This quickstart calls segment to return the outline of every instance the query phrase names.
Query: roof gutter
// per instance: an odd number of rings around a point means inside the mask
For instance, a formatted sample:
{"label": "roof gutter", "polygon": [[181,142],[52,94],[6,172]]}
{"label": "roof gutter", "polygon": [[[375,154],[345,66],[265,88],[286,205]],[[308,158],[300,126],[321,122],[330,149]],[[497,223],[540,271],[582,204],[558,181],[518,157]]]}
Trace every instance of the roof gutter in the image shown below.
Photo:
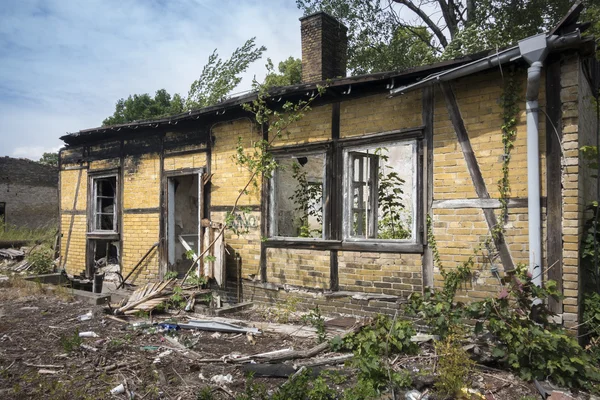
{"label": "roof gutter", "polygon": [[[480,72],[500,65],[520,59],[522,56],[519,45],[512,47],[488,56],[482,59],[430,76],[410,85],[396,88],[390,91],[390,97],[394,97],[399,95],[431,85],[437,82],[449,81]],[[548,51],[551,52],[575,46],[581,42],[581,37],[579,31],[562,36],[552,35],[546,37]],[[538,35],[521,41],[523,42],[539,36]]]}

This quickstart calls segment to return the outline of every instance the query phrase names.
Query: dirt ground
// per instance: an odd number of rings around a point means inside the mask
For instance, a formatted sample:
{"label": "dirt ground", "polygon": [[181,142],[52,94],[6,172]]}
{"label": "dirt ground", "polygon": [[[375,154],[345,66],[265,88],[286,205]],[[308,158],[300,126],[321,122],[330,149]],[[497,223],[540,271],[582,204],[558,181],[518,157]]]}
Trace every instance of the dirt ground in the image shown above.
{"label": "dirt ground", "polygon": [[[67,291],[50,292],[40,286],[27,285],[22,287],[0,287],[0,399],[70,399],[129,398],[126,394],[112,395],[108,391],[122,383],[129,392],[135,393],[135,399],[195,399],[203,389],[212,388],[214,399],[230,399],[244,391],[246,378],[242,365],[219,362],[204,362],[184,354],[181,344],[188,346],[203,359],[216,359],[233,354],[249,355],[288,348],[305,350],[317,345],[316,338],[297,337],[288,333],[264,333],[256,336],[253,345],[244,334],[223,333],[219,335],[203,331],[180,330],[172,334],[158,331],[154,328],[134,330],[130,322],[145,321],[135,317],[124,323],[111,319],[104,307],[92,306],[71,299]],[[540,398],[533,386],[518,380],[509,373],[482,369],[473,376],[474,385],[489,399],[503,399]],[[255,316],[257,321],[264,315],[255,310],[236,315],[246,321],[248,326],[260,326],[252,322]],[[255,378],[253,379],[275,389],[285,382],[285,378]],[[231,374],[232,382],[220,386],[210,380],[215,376]],[[94,331],[99,337],[78,339],[77,332]],[[184,322],[183,313],[178,315],[163,315],[158,318]],[[91,320],[79,321],[77,317],[90,311],[94,314]],[[352,376],[352,368],[339,365],[331,368],[344,371]],[[413,368],[418,362],[398,360],[406,368]],[[178,346],[164,337],[169,334],[179,342]],[[194,315],[194,319],[210,319],[206,316]],[[318,357],[330,357],[334,354],[321,353]],[[351,380],[342,386],[352,385]]]}

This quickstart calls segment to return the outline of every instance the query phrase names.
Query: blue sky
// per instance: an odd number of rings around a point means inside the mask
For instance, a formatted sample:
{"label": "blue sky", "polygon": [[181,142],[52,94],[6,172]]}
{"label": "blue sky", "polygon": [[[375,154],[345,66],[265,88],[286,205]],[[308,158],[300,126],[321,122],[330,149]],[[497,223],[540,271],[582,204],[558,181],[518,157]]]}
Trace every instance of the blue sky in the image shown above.
{"label": "blue sky", "polygon": [[116,100],[134,93],[153,93],[162,87],[171,93],[187,94],[190,84],[197,78],[210,53],[216,48],[224,59],[251,37],[257,36],[257,44],[267,46],[266,56],[250,67],[238,90],[249,89],[253,75],[264,77],[266,57],[271,57],[275,64],[289,56],[300,57],[300,11],[293,0],[243,1],[237,0],[78,0],[2,0],[0,4],[0,144],[0,156],[24,157],[37,160],[44,151],[55,151],[63,144],[58,138],[65,133],[101,125],[102,120],[113,112]]}

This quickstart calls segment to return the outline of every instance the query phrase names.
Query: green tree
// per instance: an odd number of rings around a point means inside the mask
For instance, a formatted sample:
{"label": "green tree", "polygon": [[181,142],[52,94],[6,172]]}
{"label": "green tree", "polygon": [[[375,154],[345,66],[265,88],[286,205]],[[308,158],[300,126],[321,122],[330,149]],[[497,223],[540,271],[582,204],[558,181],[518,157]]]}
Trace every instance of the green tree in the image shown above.
{"label": "green tree", "polygon": [[278,69],[279,73],[274,72],[274,66],[270,58],[267,59],[267,67],[268,73],[265,78],[264,84],[268,87],[279,86],[286,86],[301,83],[302,77],[302,60],[290,56],[287,60],[281,61],[278,65]]}
{"label": "green tree", "polygon": [[257,47],[255,43],[255,38],[251,38],[245,42],[245,44],[234,51],[229,59],[222,60],[215,49],[209,57],[207,64],[203,68],[198,80],[194,81],[191,85],[186,102],[186,109],[196,109],[216,104],[226,98],[231,92],[240,83],[242,79],[240,75],[246,71],[250,64],[259,59],[266,49],[264,46]]}
{"label": "green tree", "polygon": [[102,121],[104,126],[120,124],[136,121],[154,119],[183,112],[184,110],[184,99],[178,94],[170,95],[165,89],[157,90],[153,98],[148,93],[131,95],[126,99],[120,98],[116,104],[114,114]]}
{"label": "green tree", "polygon": [[355,74],[397,70],[429,63],[436,58],[449,58],[476,51],[509,45],[519,39],[550,29],[568,10],[572,0],[436,0],[389,0],[383,2],[379,0],[296,0],[297,5],[306,15],[321,10],[327,12],[342,21],[348,28],[349,43],[348,54],[350,71]]}
{"label": "green tree", "polygon": [[39,160],[38,162],[41,164],[53,166],[57,167],[58,165],[58,152],[44,152],[42,156]]}
{"label": "green tree", "polygon": [[[245,72],[250,64],[260,58],[266,49],[264,46],[256,47],[255,38],[247,40],[243,46],[236,49],[228,60],[222,60],[216,50],[210,55],[206,64],[203,68],[198,80],[194,81],[191,85],[187,99],[178,94],[171,95],[164,89],[158,90],[153,97],[146,93],[130,95],[127,99],[122,98],[117,101],[114,113],[103,121],[104,126],[120,124],[136,121],[156,119],[184,112],[184,111],[213,105],[223,100],[242,80],[240,75]],[[285,66],[282,72],[283,76],[296,76]]]}

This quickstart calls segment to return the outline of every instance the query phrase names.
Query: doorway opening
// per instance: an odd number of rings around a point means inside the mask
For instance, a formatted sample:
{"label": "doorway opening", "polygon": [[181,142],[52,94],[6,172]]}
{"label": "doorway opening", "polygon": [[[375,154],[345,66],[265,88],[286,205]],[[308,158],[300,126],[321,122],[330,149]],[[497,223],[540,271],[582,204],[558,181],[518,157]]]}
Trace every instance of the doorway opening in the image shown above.
{"label": "doorway opening", "polygon": [[167,200],[168,215],[167,220],[168,271],[176,272],[180,278],[184,276],[202,250],[201,237],[202,203],[202,187],[201,183],[202,172],[194,174],[180,175],[168,177]]}

